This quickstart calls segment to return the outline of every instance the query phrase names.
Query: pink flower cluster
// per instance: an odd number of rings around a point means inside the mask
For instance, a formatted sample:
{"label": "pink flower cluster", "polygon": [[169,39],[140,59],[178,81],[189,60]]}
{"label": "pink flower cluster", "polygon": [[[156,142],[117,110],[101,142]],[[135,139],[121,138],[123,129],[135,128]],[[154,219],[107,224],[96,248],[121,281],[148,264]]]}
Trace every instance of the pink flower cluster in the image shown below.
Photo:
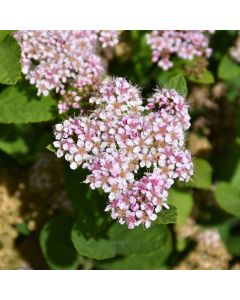
{"label": "pink flower cluster", "polygon": [[113,47],[118,44],[119,40],[119,32],[115,30],[104,30],[100,31],[99,41],[100,41],[103,48]]}
{"label": "pink flower cluster", "polygon": [[194,31],[190,30],[186,31],[170,30],[156,30],[146,35],[147,43],[151,47],[152,53],[152,61],[158,64],[158,66],[164,70],[167,70],[174,66],[171,60],[172,55],[176,55],[181,58],[188,60],[193,60],[195,56],[200,57],[205,57],[207,58],[211,55],[212,49],[209,48],[209,36],[203,31],[198,30]]}
{"label": "pink flower cluster", "polygon": [[155,219],[163,207],[169,208],[167,203],[168,191],[177,177],[182,181],[188,181],[193,173],[193,166],[190,153],[184,146],[184,132],[190,127],[188,109],[188,105],[180,95],[175,90],[159,89],[146,101],[148,105],[144,106],[139,90],[122,78],[104,80],[98,94],[88,100],[96,105],[96,109],[89,115],[84,115],[66,120],[62,123],[56,125],[54,130],[55,140],[54,145],[57,149],[57,157],[65,157],[73,170],[80,166],[87,168],[90,172],[85,181],[92,189],[101,188],[109,195],[109,201],[105,211],[111,211],[112,219],[118,219],[121,224],[127,223],[130,229],[143,223],[147,229]]}
{"label": "pink flower cluster", "polygon": [[80,108],[80,100],[91,91],[97,88],[103,76],[106,72],[106,62],[100,54],[101,48],[105,48],[112,47],[118,43],[119,31],[54,31],[50,30],[46,31],[33,31],[19,31],[14,34],[22,49],[22,71],[28,80],[37,87],[38,95],[48,95],[50,90],[54,90],[63,97],[59,104],[59,109],[60,113],[67,111],[71,107],[76,108]]}

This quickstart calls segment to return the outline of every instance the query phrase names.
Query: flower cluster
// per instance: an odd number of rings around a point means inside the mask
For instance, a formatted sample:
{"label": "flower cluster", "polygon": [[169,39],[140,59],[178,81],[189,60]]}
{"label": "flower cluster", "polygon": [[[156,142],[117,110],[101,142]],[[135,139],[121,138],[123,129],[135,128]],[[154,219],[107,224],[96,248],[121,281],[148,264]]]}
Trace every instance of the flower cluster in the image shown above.
{"label": "flower cluster", "polygon": [[38,95],[48,95],[50,90],[53,90],[61,95],[63,98],[59,103],[59,109],[60,113],[67,111],[71,107],[76,108],[80,108],[80,100],[87,94],[98,87],[102,77],[106,72],[106,62],[100,54],[101,48],[105,48],[112,47],[118,43],[118,31],[50,31],[19,31],[14,34],[22,49],[22,70],[28,80],[37,87]]}
{"label": "flower cluster", "polygon": [[113,47],[118,44],[119,40],[119,32],[115,30],[104,30],[100,31],[99,41],[100,41],[103,48]]}
{"label": "flower cluster", "polygon": [[118,219],[121,224],[127,223],[129,229],[142,224],[149,227],[163,207],[168,208],[167,199],[169,189],[177,178],[182,181],[188,181],[193,173],[193,166],[190,153],[184,147],[184,132],[190,127],[188,109],[188,105],[180,95],[175,90],[159,89],[146,101],[148,105],[144,106],[139,90],[122,78],[104,80],[98,94],[88,100],[96,105],[96,109],[90,114],[68,119],[61,123],[56,125],[54,130],[55,140],[54,145],[57,149],[57,157],[65,156],[71,168],[75,169],[80,166],[87,168],[90,172],[85,181],[92,189],[101,188],[109,195],[109,201],[105,211],[111,211],[112,218]]}
{"label": "flower cluster", "polygon": [[196,57],[203,57],[208,58],[211,54],[212,51],[209,47],[209,38],[207,34],[200,30],[196,31],[190,31],[164,30],[158,31],[156,30],[146,35],[147,43],[151,47],[152,53],[152,61],[158,64],[158,66],[164,70],[167,70],[174,66],[171,60],[172,55],[176,55],[181,58],[188,60],[192,60]]}
{"label": "flower cluster", "polygon": [[[239,63],[240,63],[240,36],[239,36],[236,41],[235,46],[230,49],[230,53],[233,58]],[[240,35],[240,32],[239,33]]]}

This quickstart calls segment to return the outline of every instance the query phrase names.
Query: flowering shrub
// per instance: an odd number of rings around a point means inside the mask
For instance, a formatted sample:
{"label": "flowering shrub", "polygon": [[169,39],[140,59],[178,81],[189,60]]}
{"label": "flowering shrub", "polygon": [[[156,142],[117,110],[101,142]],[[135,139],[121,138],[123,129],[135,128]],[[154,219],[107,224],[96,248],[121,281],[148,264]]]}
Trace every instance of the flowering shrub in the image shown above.
{"label": "flowering shrub", "polygon": [[238,269],[240,264],[239,257],[240,204],[239,193],[240,156],[239,145],[240,137],[239,124],[240,68],[238,56],[239,31],[185,31],[181,30],[129,31],[94,30],[86,31],[30,31],[0,31],[0,192],[0,217],[1,231],[0,246],[1,268],[27,269]]}

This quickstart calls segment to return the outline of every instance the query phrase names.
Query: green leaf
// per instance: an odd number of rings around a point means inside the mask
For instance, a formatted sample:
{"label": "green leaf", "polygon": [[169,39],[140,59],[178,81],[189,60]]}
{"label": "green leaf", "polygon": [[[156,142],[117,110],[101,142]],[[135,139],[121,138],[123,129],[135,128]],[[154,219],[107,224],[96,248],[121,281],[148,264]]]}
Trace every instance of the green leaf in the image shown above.
{"label": "green leaf", "polygon": [[221,79],[231,79],[236,77],[240,75],[240,68],[229,56],[225,55],[222,59],[219,66],[218,71],[218,77]]}
{"label": "green leaf", "polygon": [[82,214],[83,218],[85,214],[88,210],[88,207],[84,207],[87,206],[86,199],[86,195],[89,189],[87,185],[83,182],[86,178],[87,173],[86,173],[84,169],[71,170],[68,163],[66,162],[65,161],[64,174],[64,186],[65,184],[67,194],[73,205],[76,211],[82,212]]}
{"label": "green leaf", "polygon": [[94,232],[96,228],[101,228],[108,225],[112,220],[109,215],[109,214],[104,211],[106,207],[107,195],[103,191],[99,190],[91,190],[88,184],[84,183],[84,179],[85,180],[88,173],[86,170],[80,168],[74,171],[69,168],[69,163],[65,163],[64,177],[65,181],[65,185],[68,196],[82,221],[89,225],[83,230],[86,231],[92,230],[90,231]]}
{"label": "green leaf", "polygon": [[27,89],[22,89],[17,86],[13,86],[5,89],[0,93],[0,123],[15,124],[21,124],[41,122],[52,120],[56,117],[57,113],[56,101],[50,96],[44,97],[36,97],[33,93],[29,93]]}
{"label": "green leaf", "polygon": [[168,229],[166,242],[160,246],[158,250],[145,254],[134,254],[118,259],[110,260],[101,262],[96,266],[101,269],[114,270],[158,270],[163,269],[163,264],[169,256],[172,250],[172,238]]}
{"label": "green leaf", "polygon": [[71,238],[74,246],[77,251],[80,255],[85,256],[92,259],[101,260],[111,258],[115,256],[116,254],[116,246],[114,242],[113,241],[101,238],[95,238],[92,236],[87,236],[83,230],[81,220],[80,220],[74,224],[72,231]]}
{"label": "green leaf", "polygon": [[236,167],[235,168],[231,178],[231,183],[234,187],[240,191],[240,183],[239,185],[240,181],[240,160],[238,160],[235,164]]}
{"label": "green leaf", "polygon": [[219,228],[218,228],[221,235],[221,237],[227,248],[230,253],[234,256],[240,256],[240,238],[239,234],[240,226],[240,219],[238,218],[233,218],[229,220],[228,220],[219,226]]}
{"label": "green leaf", "polygon": [[56,148],[54,148],[53,144],[50,144],[45,148],[51,152],[56,153]]}
{"label": "green leaf", "polygon": [[188,76],[188,79],[193,82],[200,84],[210,84],[214,83],[215,79],[214,81],[214,77],[213,75],[209,70],[205,70],[200,76],[191,76],[193,75]]}
{"label": "green leaf", "polygon": [[14,158],[17,158],[17,156],[20,156],[28,153],[29,149],[29,147],[26,140],[25,141],[24,137],[20,131],[16,132],[17,134],[15,138],[14,137],[9,139],[8,136],[8,131],[0,135],[0,149],[6,153]]}
{"label": "green leaf", "polygon": [[227,247],[230,253],[235,256],[240,256],[240,236],[236,236],[229,238],[227,245]]}
{"label": "green leaf", "polygon": [[134,230],[129,230],[126,226],[115,223],[110,229],[108,234],[111,240],[116,243],[116,248],[117,254],[123,255],[140,254],[144,254],[151,253],[157,250],[165,244],[167,240],[168,232],[166,226],[162,225],[153,225],[149,229],[144,229],[143,226],[132,229]]}
{"label": "green leaf", "polygon": [[176,207],[171,205],[169,209],[164,209],[159,213],[158,217],[154,223],[159,224],[163,224],[176,223],[178,214]]}
{"label": "green leaf", "polygon": [[[214,174],[219,181],[227,181],[227,182],[231,181],[233,177],[237,171],[238,162],[240,158],[240,148],[239,146],[232,143],[226,143],[222,146],[221,150],[215,151],[211,158],[211,165],[213,166]],[[240,119],[240,113],[238,117],[234,120],[236,124],[238,122],[238,118]],[[237,130],[238,131],[236,127],[235,130]]]}
{"label": "green leaf", "polygon": [[73,225],[73,221],[70,217],[64,216],[57,216],[44,226],[41,232],[40,237],[40,245],[44,256],[47,262],[52,269],[76,269],[80,262],[80,258],[77,253],[73,246],[70,238],[71,236],[71,230]]}
{"label": "green leaf", "polygon": [[188,92],[187,85],[187,83],[182,73],[180,73],[170,78],[169,82],[166,82],[165,86],[170,89],[174,89],[180,94],[184,97],[186,97]]}
{"label": "green leaf", "polygon": [[17,231],[21,234],[27,236],[31,233],[26,223],[24,222],[22,223],[16,224],[15,226]]}
{"label": "green leaf", "polygon": [[[42,145],[47,134],[43,132],[41,127],[31,124],[16,125],[12,124],[8,125],[9,124],[0,124],[0,150],[1,150],[10,156],[14,159],[20,164],[25,164],[35,160],[37,157],[38,153],[42,151],[45,147],[45,145]],[[35,143],[31,142],[36,139],[36,135],[38,138]]]}
{"label": "green leaf", "polygon": [[98,190],[92,191],[87,184],[83,183],[87,175],[86,170],[80,169],[72,171],[66,163],[65,172],[65,184],[68,195],[72,202],[74,207],[78,214],[78,219],[72,231],[72,240],[75,247],[80,254],[91,258],[100,260],[115,256],[115,244],[110,241],[106,238],[105,232],[107,229],[111,220],[109,216],[104,210],[106,206],[106,194],[101,194]]}
{"label": "green leaf", "polygon": [[205,160],[201,159],[195,159],[194,164],[194,173],[193,177],[188,184],[188,186],[195,188],[202,189],[208,189],[211,187],[212,183],[212,168],[210,164]]}
{"label": "green leaf", "polygon": [[171,189],[169,194],[168,201],[168,203],[174,205],[177,209],[177,219],[176,223],[179,224],[185,224],[192,210],[193,204],[193,199],[191,194],[189,193],[191,192],[182,192]]}
{"label": "green leaf", "polygon": [[1,41],[7,36],[15,30],[0,30],[0,41]]}
{"label": "green leaf", "polygon": [[188,243],[189,242],[185,239],[180,238],[176,240],[176,248],[178,252],[183,252],[187,247]]}
{"label": "green leaf", "polygon": [[6,36],[2,41],[0,38],[0,83],[8,85],[14,85],[20,77],[21,72],[21,68],[20,61],[21,53],[20,46],[19,46],[14,38],[10,36]]}
{"label": "green leaf", "polygon": [[227,212],[236,216],[240,216],[240,191],[234,186],[226,182],[219,182],[216,187],[215,194],[215,195],[217,202],[221,208]]}
{"label": "green leaf", "polygon": [[188,93],[187,84],[187,83],[182,73],[178,73],[173,75],[172,73],[169,73],[169,75],[159,77],[158,79],[159,85],[163,87],[163,88],[174,89],[180,94],[184,97],[186,97]]}
{"label": "green leaf", "polygon": [[226,87],[226,97],[228,101],[233,103],[238,99],[240,88],[239,86],[240,76],[238,76],[230,79],[226,79],[224,83]]}
{"label": "green leaf", "polygon": [[[130,41],[132,54],[132,58],[131,58],[133,65],[130,72],[129,71],[129,76],[132,77],[133,81],[137,81],[140,85],[144,85],[144,86],[148,85],[151,79],[151,70],[152,66],[151,57],[151,51],[150,47],[146,47],[146,35],[145,37],[146,32],[134,30],[129,32],[130,36]],[[146,74],[150,74],[150,76],[146,76]]]}

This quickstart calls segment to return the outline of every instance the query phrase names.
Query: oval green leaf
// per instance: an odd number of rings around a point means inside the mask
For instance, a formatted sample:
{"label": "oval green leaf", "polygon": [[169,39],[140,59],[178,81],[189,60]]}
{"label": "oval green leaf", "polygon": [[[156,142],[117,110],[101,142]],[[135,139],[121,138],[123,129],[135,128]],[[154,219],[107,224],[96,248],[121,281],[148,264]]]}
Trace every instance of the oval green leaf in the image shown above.
{"label": "oval green leaf", "polygon": [[234,62],[229,56],[225,55],[222,59],[219,66],[218,71],[218,77],[221,79],[227,80],[230,79],[237,77],[240,75],[240,68],[237,63]]}
{"label": "oval green leaf", "polygon": [[193,199],[191,194],[189,193],[191,192],[184,192],[178,191],[171,189],[169,195],[168,199],[168,203],[169,203],[173,205],[177,208],[177,218],[176,223],[179,224],[185,224],[192,210],[193,204]]}
{"label": "oval green leaf", "polygon": [[240,216],[240,193],[238,189],[234,186],[226,182],[219,182],[216,187],[215,194],[215,195],[217,202],[222,209],[231,214],[236,216]]}
{"label": "oval green leaf", "polygon": [[164,209],[159,213],[158,217],[154,223],[159,224],[165,224],[176,223],[178,214],[177,208],[175,206],[171,205],[169,209]]}
{"label": "oval green leaf", "polygon": [[211,187],[212,183],[212,168],[210,164],[205,160],[201,159],[195,159],[194,162],[194,174],[192,178],[188,184],[188,186],[195,188],[202,189],[208,189]]}
{"label": "oval green leaf", "polygon": [[169,256],[172,250],[172,238],[170,233],[168,230],[167,238],[166,242],[160,246],[159,250],[145,254],[133,254],[125,257],[107,261],[100,262],[97,266],[101,269],[114,270],[158,270],[163,269],[163,265],[166,260]]}
{"label": "oval green leaf", "polygon": [[73,246],[70,238],[71,234],[71,230],[73,225],[73,221],[72,218],[64,216],[57,216],[44,226],[41,232],[40,237],[40,245],[44,256],[49,266],[53,269],[76,269],[80,262],[80,258],[77,253]]}
{"label": "oval green leaf", "polygon": [[151,253],[158,250],[166,243],[167,239],[168,232],[166,226],[162,225],[154,225],[146,230],[143,226],[129,230],[126,226],[116,223],[109,229],[109,235],[110,239],[116,243],[116,250],[117,254],[123,255],[140,254],[144,254]]}
{"label": "oval green leaf", "polygon": [[178,93],[184,97],[186,97],[188,93],[187,83],[182,73],[179,73],[174,75],[171,73],[168,74],[170,75],[164,74],[158,78],[159,80],[159,85],[164,88],[171,89],[175,89]]}
{"label": "oval green leaf", "polygon": [[71,236],[72,241],[75,248],[80,255],[85,256],[92,259],[101,260],[111,258],[115,256],[116,254],[116,246],[114,242],[113,241],[101,238],[95,238],[92,236],[87,236],[83,230],[82,229],[81,222],[76,222],[73,227],[72,231]]}
{"label": "oval green leaf", "polygon": [[205,70],[201,75],[196,77],[197,76],[188,76],[188,79],[193,82],[200,84],[210,84],[214,83],[215,80],[213,75],[209,70]]}
{"label": "oval green leaf", "polygon": [[56,102],[51,96],[43,97],[45,96],[39,97],[35,96],[33,92],[29,93],[27,89],[22,89],[17,86],[13,86],[5,89],[0,93],[0,123],[13,124],[21,124],[41,122],[52,120],[56,117],[57,113],[57,109]]}
{"label": "oval green leaf", "polygon": [[21,71],[21,67],[20,62],[21,52],[20,47],[12,36],[7,35],[2,41],[0,38],[0,83],[3,84],[10,85],[14,85],[20,77]]}

